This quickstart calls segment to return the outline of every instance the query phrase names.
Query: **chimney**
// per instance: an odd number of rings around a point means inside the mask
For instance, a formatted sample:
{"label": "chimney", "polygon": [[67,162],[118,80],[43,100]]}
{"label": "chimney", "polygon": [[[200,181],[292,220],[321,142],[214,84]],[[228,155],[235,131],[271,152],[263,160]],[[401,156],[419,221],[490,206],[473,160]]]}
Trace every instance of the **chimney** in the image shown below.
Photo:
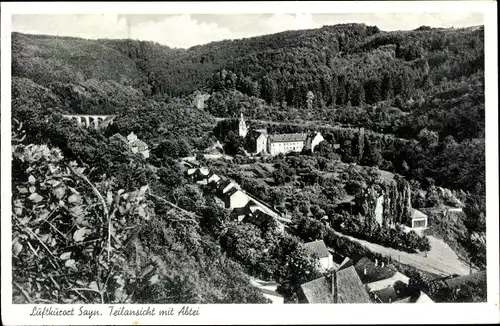
{"label": "chimney", "polygon": [[381,267],[384,268],[385,263],[382,261],[381,263]]}
{"label": "chimney", "polygon": [[367,271],[366,266],[363,271],[364,275],[367,275]]}
{"label": "chimney", "polygon": [[333,302],[336,303],[337,303],[338,299],[337,284],[337,277],[335,269],[332,273],[332,290]]}
{"label": "chimney", "polygon": [[378,265],[378,259],[375,259],[375,267],[379,266]]}

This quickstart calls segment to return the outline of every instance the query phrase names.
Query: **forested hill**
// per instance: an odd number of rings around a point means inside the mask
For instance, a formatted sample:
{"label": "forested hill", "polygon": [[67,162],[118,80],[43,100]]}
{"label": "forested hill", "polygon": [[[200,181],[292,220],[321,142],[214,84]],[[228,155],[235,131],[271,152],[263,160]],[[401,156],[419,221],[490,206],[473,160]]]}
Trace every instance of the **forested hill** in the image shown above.
{"label": "forested hill", "polygon": [[444,78],[448,80],[459,80],[483,69],[484,47],[483,27],[459,29],[437,29],[424,27],[411,31],[384,32],[375,27],[358,24],[344,24],[309,30],[290,31],[269,35],[236,40],[229,40],[193,47],[186,50],[174,49],[151,42],[124,40],[87,40],[75,38],[32,35],[13,33],[13,76],[29,78],[42,85],[60,89],[69,84],[80,85],[84,88],[89,88],[89,80],[98,80],[102,88],[132,87],[146,96],[161,95],[180,96],[205,87],[217,90],[224,88],[234,88],[248,95],[262,98],[271,104],[285,102],[290,106],[300,107],[308,91],[315,93],[317,105],[374,103],[399,96],[406,98],[439,82]]}

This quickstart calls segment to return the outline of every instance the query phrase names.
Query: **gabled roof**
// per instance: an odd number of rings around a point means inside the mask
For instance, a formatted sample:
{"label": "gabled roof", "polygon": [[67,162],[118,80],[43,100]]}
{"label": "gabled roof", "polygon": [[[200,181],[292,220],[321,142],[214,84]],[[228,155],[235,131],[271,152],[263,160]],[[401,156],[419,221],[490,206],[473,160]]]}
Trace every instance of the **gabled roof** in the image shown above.
{"label": "gabled roof", "polygon": [[[355,269],[363,283],[370,283],[390,278],[398,271],[395,268],[389,265],[385,265],[384,267],[376,266],[374,262],[373,263],[369,258],[364,257],[358,261],[355,265]],[[366,269],[366,274],[364,273]]]}
{"label": "gabled roof", "polygon": [[324,258],[329,256],[329,253],[325,244],[323,240],[316,240],[316,241],[305,243],[304,246],[311,254],[315,254],[320,258]]}
{"label": "gabled roof", "polygon": [[230,197],[239,191],[240,191],[240,190],[234,187],[231,188],[224,194],[228,197]]}
{"label": "gabled roof", "polygon": [[307,137],[307,133],[295,133],[291,134],[278,134],[270,135],[268,139],[272,142],[289,142],[306,141]]}
{"label": "gabled roof", "polygon": [[129,142],[129,146],[134,147],[146,147],[147,149],[148,145],[142,141],[138,139],[136,139],[134,140]]}
{"label": "gabled roof", "polygon": [[345,257],[343,261],[341,263],[338,268],[338,270],[344,269],[346,268],[354,265],[353,260],[348,257]]}
{"label": "gabled roof", "polygon": [[400,281],[406,284],[410,283],[409,282],[409,277],[397,271],[394,275],[389,278],[388,278],[370,283],[366,284],[370,291],[376,291],[380,290],[389,286],[392,286],[395,282]]}
{"label": "gabled roof", "polygon": [[412,219],[428,218],[427,217],[427,215],[420,211],[416,209],[412,209],[412,213],[411,215]]}
{"label": "gabled roof", "polygon": [[372,302],[369,296],[354,267],[352,266],[336,272],[337,303],[372,303]]}
{"label": "gabled roof", "polygon": [[331,289],[331,284],[326,277],[322,277],[303,284],[302,283],[301,288],[303,293],[309,303],[334,303],[333,295]]}
{"label": "gabled roof", "polygon": [[464,284],[472,284],[477,283],[486,282],[486,270],[485,270],[478,272],[467,275],[457,277],[445,280],[446,285],[451,288],[456,288]]}

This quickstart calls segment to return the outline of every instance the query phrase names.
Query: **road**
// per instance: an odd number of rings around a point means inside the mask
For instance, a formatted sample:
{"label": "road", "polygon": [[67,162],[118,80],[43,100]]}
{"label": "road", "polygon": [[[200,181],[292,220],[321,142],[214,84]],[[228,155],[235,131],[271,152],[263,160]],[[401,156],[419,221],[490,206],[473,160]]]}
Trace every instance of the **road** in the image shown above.
{"label": "road", "polygon": [[432,236],[428,236],[431,245],[431,249],[426,256],[422,253],[410,253],[383,246],[349,236],[336,231],[335,232],[339,235],[346,237],[363,245],[372,251],[386,256],[390,256],[395,260],[399,260],[400,262],[431,273],[445,276],[454,274],[463,275],[469,275],[469,267],[465,262],[461,261],[455,252],[445,243],[443,241]]}

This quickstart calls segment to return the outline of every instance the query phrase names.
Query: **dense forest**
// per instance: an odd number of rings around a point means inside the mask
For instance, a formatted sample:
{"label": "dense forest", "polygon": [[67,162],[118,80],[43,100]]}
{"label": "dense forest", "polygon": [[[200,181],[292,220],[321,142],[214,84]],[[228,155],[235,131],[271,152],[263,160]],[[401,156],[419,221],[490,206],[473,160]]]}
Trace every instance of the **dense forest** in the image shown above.
{"label": "dense forest", "polygon": [[[16,271],[14,290],[15,302],[180,302],[193,303],[266,302],[260,293],[248,284],[248,275],[277,281],[284,296],[293,296],[300,284],[315,278],[317,261],[307,256],[301,243],[322,237],[327,245],[355,259],[365,257],[387,259],[336,233],[340,229],[346,234],[410,252],[429,249],[428,240],[413,233],[374,224],[364,199],[374,189],[384,189],[396,197],[411,193],[413,207],[433,208],[448,202],[439,191],[445,187],[464,202],[466,216],[455,235],[447,232],[448,224],[436,221],[436,232],[459,249],[480,269],[485,269],[485,161],[484,28],[442,29],[424,26],[412,31],[383,32],[373,25],[343,24],[311,30],[293,31],[238,40],[229,40],[178,50],[150,42],[127,40],[97,40],[12,33],[13,199],[13,265]],[[237,225],[217,203],[211,190],[188,184],[177,158],[193,155],[212,146],[219,139],[226,153],[234,156],[234,163],[204,163],[238,181],[241,185],[268,203],[282,206],[294,216],[290,233],[276,234],[270,226]],[[270,159],[269,184],[245,176],[242,165],[254,163],[243,155],[248,145],[237,136],[234,119],[244,112],[252,127],[266,127],[271,132],[319,131],[326,137],[315,153],[299,153]],[[88,114],[117,114],[113,124],[104,131],[77,128],[75,123],[62,118],[61,113]],[[152,153],[149,160],[128,151],[126,137],[131,131],[148,144]],[[397,174],[398,188],[374,177],[378,169]],[[395,201],[392,219],[402,222],[409,207]],[[195,104],[200,94],[208,95],[202,106]],[[353,197],[353,205],[346,205],[344,197]],[[473,293],[474,300],[485,299]],[[217,123],[217,118],[230,118]]]}

